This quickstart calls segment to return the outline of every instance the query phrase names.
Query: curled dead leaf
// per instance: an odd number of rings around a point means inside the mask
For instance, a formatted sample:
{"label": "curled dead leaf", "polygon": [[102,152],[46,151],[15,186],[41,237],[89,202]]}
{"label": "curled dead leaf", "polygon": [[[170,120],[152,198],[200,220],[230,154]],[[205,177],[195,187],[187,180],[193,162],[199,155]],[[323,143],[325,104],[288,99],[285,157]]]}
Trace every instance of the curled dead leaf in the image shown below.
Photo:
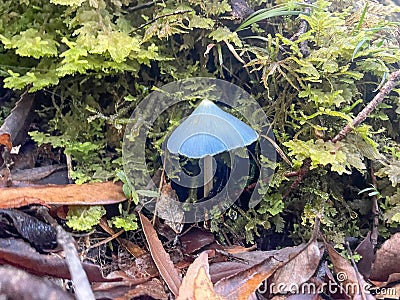
{"label": "curled dead leaf", "polygon": [[179,289],[179,295],[176,300],[201,300],[206,299],[225,300],[222,296],[215,292],[210,278],[209,269],[208,258],[208,254],[206,251],[201,253],[189,267],[187,271],[186,275],[183,279],[182,284]]}
{"label": "curled dead leaf", "polygon": [[167,284],[172,293],[177,297],[179,289],[182,280],[180,275],[172,262],[170,257],[163,247],[162,243],[158,238],[157,234],[152,225],[150,221],[143,215],[139,214],[140,219],[145,236],[148,243],[151,255],[162,277]]}
{"label": "curled dead leaf", "polygon": [[376,255],[376,259],[372,267],[370,275],[370,279],[375,281],[379,281],[383,282],[388,281],[389,276],[396,273],[400,273],[400,264],[396,263],[400,260],[400,233],[396,233],[388,240],[383,243],[381,247],[377,250]]}
{"label": "curled dead leaf", "polygon": [[296,255],[293,259],[289,260],[286,264],[276,271],[272,277],[271,276],[270,282],[274,284],[272,288],[272,293],[282,293],[291,292],[293,287],[299,287],[310,279],[315,272],[318,266],[323,253],[323,250],[317,242],[315,241],[310,243]]}
{"label": "curled dead leaf", "polygon": [[349,262],[349,261],[342,256],[329,244],[325,243],[327,249],[333,265],[336,275],[337,281],[339,282],[338,287],[346,294],[350,296],[354,299],[364,299],[369,300],[375,299],[368,290],[368,285],[362,277],[361,274],[357,273],[353,266]]}

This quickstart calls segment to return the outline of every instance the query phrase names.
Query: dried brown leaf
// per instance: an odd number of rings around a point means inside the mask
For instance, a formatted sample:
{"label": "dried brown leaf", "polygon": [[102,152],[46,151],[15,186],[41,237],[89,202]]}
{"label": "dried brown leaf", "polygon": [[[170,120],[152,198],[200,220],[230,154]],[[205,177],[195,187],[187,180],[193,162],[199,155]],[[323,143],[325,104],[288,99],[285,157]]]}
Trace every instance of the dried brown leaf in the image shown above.
{"label": "dried brown leaf", "polygon": [[[277,283],[283,282],[287,285],[292,284],[294,279],[296,284],[300,284],[306,281],[311,277],[318,265],[321,256],[321,252],[316,241],[319,231],[319,218],[315,219],[314,230],[311,238],[309,242],[295,247],[289,247],[264,254],[268,256],[262,261],[235,275],[223,279],[217,282],[214,287],[215,291],[228,299],[248,299],[253,296],[258,287],[274,274]],[[295,268],[306,269],[298,271],[293,275]],[[248,256],[250,253],[241,253]]]}
{"label": "dried brown leaf", "polygon": [[380,249],[378,249],[376,255],[376,259],[372,267],[370,275],[370,279],[376,281],[386,282],[391,274],[396,273],[400,273],[400,264],[398,263],[400,260],[400,233],[396,233],[388,240],[383,243]]}
{"label": "dried brown leaf", "polygon": [[239,245],[234,245],[232,246],[228,246],[224,247],[224,251],[230,254],[237,254],[245,252],[249,252],[254,250],[258,247],[255,245],[254,245],[250,247],[246,247]]}
{"label": "dried brown leaf", "polygon": [[354,251],[362,256],[362,258],[357,262],[357,267],[359,271],[365,278],[369,278],[370,273],[372,266],[373,263],[375,259],[374,247],[371,241],[371,232],[368,232],[367,236],[364,239],[357,247]]}
{"label": "dried brown leaf", "polygon": [[181,298],[182,300],[186,299],[200,300],[209,299],[218,300],[222,300],[226,299],[224,298],[220,295],[214,291],[209,275],[206,271],[204,267],[203,267],[198,270],[198,274],[197,275],[194,279],[194,297],[192,298]]}
{"label": "dried brown leaf", "polygon": [[293,287],[299,287],[310,279],[315,272],[318,266],[323,253],[320,248],[317,242],[313,241],[314,242],[308,243],[306,247],[296,254],[296,256],[283,266],[274,273],[270,280],[273,285],[271,289],[272,293],[282,293],[291,292]]}
{"label": "dried brown leaf", "polygon": [[250,267],[248,264],[237,262],[232,261],[229,261],[225,262],[220,262],[211,264],[209,269],[211,280],[214,283],[224,278],[232,276],[236,274],[249,268]]}
{"label": "dried brown leaf", "polygon": [[250,266],[260,263],[265,260],[279,253],[280,250],[276,250],[264,251],[256,250],[249,252],[245,252],[234,254],[232,256],[238,259],[245,261]]}
{"label": "dried brown leaf", "polygon": [[208,254],[207,252],[202,252],[196,259],[189,267],[180,287],[179,291],[179,295],[176,300],[199,300],[208,299],[223,300],[224,298],[215,292],[211,281],[209,273]]}
{"label": "dried brown leaf", "polygon": [[161,193],[156,205],[157,215],[161,218],[165,220],[165,224],[169,226],[175,233],[179,234],[183,229],[184,213],[180,207],[180,204],[176,192],[172,188],[170,183],[163,185]]}
{"label": "dried brown leaf", "polygon": [[277,270],[289,262],[293,258],[307,247],[307,245],[300,245],[300,246],[284,248],[276,252],[262,261],[235,275],[223,279],[217,282],[214,287],[215,291],[228,299],[248,299],[266,279],[267,279]]}
{"label": "dried brown leaf", "polygon": [[180,240],[183,247],[184,254],[190,254],[195,252],[201,249],[206,246],[211,244],[215,242],[215,238],[213,234],[208,231],[203,230],[199,228],[195,227],[180,237]]}
{"label": "dried brown leaf", "polygon": [[[0,239],[0,264],[7,264],[21,268],[33,274],[40,275],[47,275],[55,277],[69,279],[71,278],[67,264],[64,259],[54,256],[40,254],[22,240],[17,240],[13,238],[7,239]],[[82,263],[84,269],[90,282],[120,281],[122,278],[105,279],[102,275],[100,268],[96,265],[86,263]]]}
{"label": "dried brown leaf", "polygon": [[27,299],[34,300],[40,300],[44,299],[53,300],[71,300],[75,298],[66,292],[60,287],[46,279],[37,277],[18,269],[8,266],[0,266],[0,294],[3,299],[19,299],[23,300]]}
{"label": "dried brown leaf", "polygon": [[[140,258],[134,260],[129,268],[122,270],[115,271],[108,274],[106,278],[110,280],[121,278],[121,281],[115,282],[106,282],[96,283],[92,284],[92,288],[97,298],[113,299],[117,297],[121,297],[128,293],[134,287],[145,283],[150,281],[159,274],[154,265],[154,273],[151,269],[154,264],[149,254],[149,259],[145,262]],[[164,288],[162,288],[160,292],[164,292]],[[144,267],[143,265],[147,265]]]}
{"label": "dried brown leaf", "polygon": [[179,288],[181,284],[182,280],[180,275],[174,265],[170,257],[163,247],[161,242],[158,238],[157,234],[152,225],[150,221],[143,215],[139,213],[139,215],[144,233],[149,246],[149,249],[153,259],[162,277],[167,284],[173,294],[177,296],[179,292]]}
{"label": "dried brown leaf", "polygon": [[146,296],[151,298],[152,299],[163,300],[167,300],[169,296],[165,293],[163,285],[158,279],[155,278],[151,280],[142,284],[138,285],[133,288],[132,287],[128,293],[127,293],[122,297],[117,298],[116,300],[128,300],[141,298],[141,296]]}
{"label": "dried brown leaf", "polygon": [[93,291],[96,299],[124,299],[128,300],[133,299],[140,296],[149,297],[153,299],[167,300],[169,298],[165,292],[162,283],[158,279],[149,277],[142,278],[138,278],[132,277],[128,274],[123,271],[116,271],[109,274],[107,278],[111,279],[114,278],[123,278],[123,281],[119,282],[110,282],[92,285]]}
{"label": "dried brown leaf", "polygon": [[0,188],[0,208],[15,208],[31,204],[57,204],[80,205],[102,205],[118,203],[126,200],[120,184],[111,182],[104,182],[100,183],[90,183],[78,185],[74,184],[62,185],[44,185],[37,186]]}
{"label": "dried brown leaf", "polygon": [[383,282],[379,281],[370,280],[374,285],[376,287],[386,287],[388,285],[392,285],[392,283],[399,282],[400,282],[400,273],[393,273],[391,274],[390,274],[387,280]]}
{"label": "dried brown leaf", "polygon": [[237,52],[232,44],[225,40],[226,41],[224,41],[230,51],[237,60],[243,64],[247,64],[246,63],[240,56]]}
{"label": "dried brown leaf", "polygon": [[359,273],[358,274],[348,260],[341,256],[330,244],[326,243],[325,245],[327,249],[333,265],[339,285],[346,294],[349,295],[355,299],[375,299],[367,290],[368,285]]}

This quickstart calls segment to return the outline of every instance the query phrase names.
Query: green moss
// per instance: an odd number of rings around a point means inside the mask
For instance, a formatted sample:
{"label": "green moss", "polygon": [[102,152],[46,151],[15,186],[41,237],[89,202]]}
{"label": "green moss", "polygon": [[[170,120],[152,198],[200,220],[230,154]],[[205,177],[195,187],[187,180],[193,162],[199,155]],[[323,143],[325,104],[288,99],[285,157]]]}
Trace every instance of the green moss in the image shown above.
{"label": "green moss", "polygon": [[[309,7],[310,13],[298,15],[306,7],[297,1],[249,1],[254,5],[261,5],[284,12],[272,18],[257,12],[258,19],[244,20],[247,30],[238,30],[240,23],[230,20],[228,1],[189,1],[182,3],[170,0],[144,9],[134,10],[130,1],[52,1],[44,3],[38,0],[18,1],[5,0],[0,5],[0,71],[5,87],[17,90],[30,86],[30,92],[43,91],[38,111],[40,131],[30,133],[37,143],[49,143],[62,149],[72,160],[72,176],[78,183],[113,179],[121,165],[121,144],[124,127],[135,106],[155,88],[177,79],[199,76],[224,78],[250,91],[270,118],[278,145],[292,164],[280,160],[275,167],[275,175],[269,187],[261,183],[258,192],[263,198],[257,207],[251,208],[240,202],[228,213],[212,221],[212,229],[218,232],[227,225],[249,242],[263,229],[283,230],[286,216],[294,215],[293,238],[304,239],[316,214],[322,214],[325,233],[338,243],[347,235],[361,235],[368,229],[367,204],[371,202],[370,195],[356,193],[371,184],[371,165],[377,175],[377,189],[382,196],[379,203],[384,213],[381,231],[388,235],[399,222],[399,205],[397,198],[399,183],[399,89],[393,91],[366,121],[339,143],[329,141],[368,104],[400,61],[397,26],[393,21],[392,7],[371,3],[366,11],[354,1],[316,1]],[[176,106],[160,116],[151,130],[146,151],[151,173],[160,166],[161,145],[167,132],[181,119],[184,110]],[[285,172],[298,170],[307,160],[311,162],[310,172],[293,188],[294,179],[284,177]],[[114,222],[115,226],[134,228],[135,221],[127,208]],[[124,192],[136,203],[141,192],[125,185]],[[308,29],[296,39],[292,38],[303,21],[308,21]]]}
{"label": "green moss", "polygon": [[67,216],[67,225],[73,229],[79,231],[87,231],[91,230],[93,226],[97,225],[99,223],[100,219],[106,212],[103,206],[70,206]]}

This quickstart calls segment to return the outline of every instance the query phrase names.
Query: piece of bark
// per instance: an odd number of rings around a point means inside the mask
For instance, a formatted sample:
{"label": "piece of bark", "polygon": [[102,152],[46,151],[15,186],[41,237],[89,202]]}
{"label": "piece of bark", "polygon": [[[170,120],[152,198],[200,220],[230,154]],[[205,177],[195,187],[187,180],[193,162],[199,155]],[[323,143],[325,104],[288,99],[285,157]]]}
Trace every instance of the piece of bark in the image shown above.
{"label": "piece of bark", "polygon": [[184,254],[191,254],[203,248],[208,245],[209,245],[216,241],[214,236],[211,232],[195,227],[181,236],[180,239],[183,249]]}

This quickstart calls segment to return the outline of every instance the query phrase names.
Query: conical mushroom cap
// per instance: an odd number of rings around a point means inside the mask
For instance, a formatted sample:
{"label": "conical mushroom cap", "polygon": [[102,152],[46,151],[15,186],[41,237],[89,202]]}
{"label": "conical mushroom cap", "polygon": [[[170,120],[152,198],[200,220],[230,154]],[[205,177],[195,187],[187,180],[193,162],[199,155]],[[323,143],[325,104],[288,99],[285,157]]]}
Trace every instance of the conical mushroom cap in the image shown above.
{"label": "conical mushroom cap", "polygon": [[192,158],[201,158],[208,155],[212,156],[221,152],[228,151],[251,144],[258,139],[258,134],[249,126],[240,120],[219,108],[219,107],[209,100],[203,100],[190,116],[175,129],[167,141],[167,147],[170,152],[186,156]]}

